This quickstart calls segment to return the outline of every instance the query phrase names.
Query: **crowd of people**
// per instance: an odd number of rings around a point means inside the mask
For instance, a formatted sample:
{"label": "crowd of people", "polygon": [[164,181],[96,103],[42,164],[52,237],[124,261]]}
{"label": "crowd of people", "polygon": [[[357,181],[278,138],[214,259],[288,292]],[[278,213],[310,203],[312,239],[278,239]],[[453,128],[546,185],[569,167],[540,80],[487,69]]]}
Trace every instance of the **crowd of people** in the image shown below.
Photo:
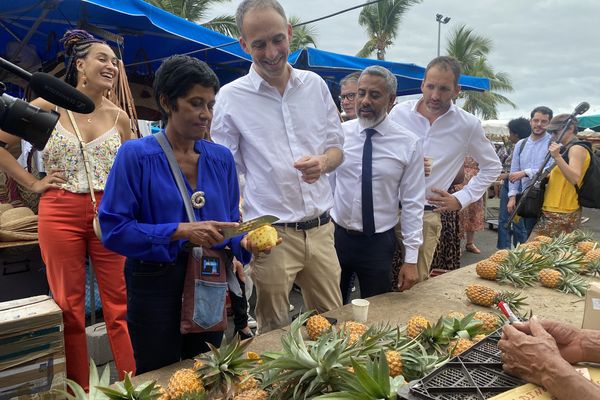
{"label": "crowd of people", "polygon": [[[187,265],[196,257],[216,270],[237,265],[238,282],[243,283],[242,265],[248,264],[256,292],[256,319],[261,333],[289,325],[289,294],[294,284],[300,287],[306,308],[325,313],[348,302],[354,279],[358,279],[361,298],[409,288],[428,278],[441,237],[457,234],[456,223],[465,218],[466,251],[479,252],[472,236],[480,227],[482,197],[500,176],[506,213],[515,207],[515,199],[540,165],[548,149],[557,168],[551,170],[541,220],[513,223],[499,241],[499,247],[511,247],[511,232],[517,242],[526,239],[525,229],[534,235],[575,226],[581,213],[573,184],[581,181],[590,159],[580,146],[569,146],[576,137],[576,123],[541,106],[531,114],[531,136],[522,120],[508,124],[515,147],[501,161],[483,131],[480,120],[454,103],[460,91],[460,63],[447,55],[435,58],[427,66],[421,88],[422,98],[396,103],[396,79],[389,70],[375,65],[341,80],[341,115],[325,82],[314,73],[293,68],[287,62],[292,29],[280,4],[275,0],[243,0],[235,13],[242,49],[253,57],[249,73],[221,88],[215,73],[203,62],[182,54],[165,59],[155,76],[154,91],[165,129],[158,134],[127,142],[132,134],[127,115],[102,95],[115,84],[117,59],[109,46],[83,31],[67,31],[64,42],[72,61],[66,80],[94,100],[97,109],[89,115],[63,113],[43,153],[47,176],[39,180],[26,172],[0,147],[0,167],[32,191],[40,193],[40,243],[52,293],[64,313],[68,377],[86,386],[88,377],[83,305],[86,256],[90,255],[99,283],[110,340],[118,371],[143,373],[192,356],[222,342],[222,328],[181,333],[182,299]],[[244,220],[270,214],[280,218],[274,226],[280,239],[275,246],[260,251],[246,235],[225,240],[223,230],[239,224],[241,199]],[[502,342],[508,369],[519,374],[516,351],[526,333],[539,337],[540,327],[533,320],[528,327],[508,328]],[[222,288],[196,288],[196,293],[212,301],[221,298]],[[94,232],[95,203],[90,192],[98,198],[102,243]],[[93,188],[87,183],[84,148],[92,163]],[[210,257],[209,249],[230,255],[224,264]],[[560,144],[555,143],[555,133],[565,124],[570,125]],[[53,111],[55,106],[39,98],[34,104]],[[10,143],[15,137],[1,132],[0,141]],[[540,384],[544,378],[522,373]],[[186,212],[186,202],[191,202],[193,216]],[[220,307],[208,319],[218,320]],[[245,182],[241,190],[237,179],[242,174]],[[247,315],[238,330],[247,328]],[[560,151],[568,148],[568,162]],[[81,131],[81,144],[75,133]]]}

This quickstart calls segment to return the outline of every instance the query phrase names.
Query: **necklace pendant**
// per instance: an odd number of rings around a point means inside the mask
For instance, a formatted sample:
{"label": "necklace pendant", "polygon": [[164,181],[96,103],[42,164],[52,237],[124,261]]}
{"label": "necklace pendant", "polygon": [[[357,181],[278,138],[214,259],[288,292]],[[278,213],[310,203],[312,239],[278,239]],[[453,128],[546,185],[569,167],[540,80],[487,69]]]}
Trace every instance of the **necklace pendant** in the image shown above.
{"label": "necklace pendant", "polygon": [[90,123],[92,122],[92,119],[91,118],[87,118],[87,122]]}
{"label": "necklace pendant", "polygon": [[205,197],[205,193],[202,191],[198,191],[194,193],[193,193],[191,197],[191,203],[194,208],[198,209],[202,208],[205,204],[206,202]]}

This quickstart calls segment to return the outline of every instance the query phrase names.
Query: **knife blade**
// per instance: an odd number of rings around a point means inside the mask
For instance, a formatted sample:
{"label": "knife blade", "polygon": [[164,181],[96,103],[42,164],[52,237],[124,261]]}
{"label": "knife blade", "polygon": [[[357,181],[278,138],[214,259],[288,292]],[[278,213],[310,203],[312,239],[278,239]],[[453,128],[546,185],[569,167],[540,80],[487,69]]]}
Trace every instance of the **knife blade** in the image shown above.
{"label": "knife blade", "polygon": [[279,220],[279,218],[275,216],[271,215],[264,215],[253,219],[243,222],[237,227],[233,228],[229,228],[223,229],[222,234],[225,239],[227,239],[238,236],[251,231],[260,227],[271,224]]}

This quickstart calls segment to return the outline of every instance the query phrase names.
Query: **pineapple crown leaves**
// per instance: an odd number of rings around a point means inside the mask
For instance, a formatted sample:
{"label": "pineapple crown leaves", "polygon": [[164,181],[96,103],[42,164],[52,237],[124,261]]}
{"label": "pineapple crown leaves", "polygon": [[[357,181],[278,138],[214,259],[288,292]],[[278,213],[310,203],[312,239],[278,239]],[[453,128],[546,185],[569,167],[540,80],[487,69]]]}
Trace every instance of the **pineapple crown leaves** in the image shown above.
{"label": "pineapple crown leaves", "polygon": [[501,300],[508,304],[511,309],[516,312],[519,312],[522,306],[529,305],[524,301],[528,298],[520,292],[508,291],[501,291],[496,294],[494,300],[495,308]]}
{"label": "pineapple crown leaves", "polygon": [[452,325],[453,336],[456,337],[457,336],[462,338],[469,339],[474,336],[480,333],[483,326],[483,322],[474,318],[476,313],[474,312],[467,315],[461,319],[453,318]]}
{"label": "pineapple crown leaves", "polygon": [[580,297],[585,297],[586,293],[589,286],[589,282],[584,279],[580,276],[576,274],[571,273],[562,276],[561,283],[559,286],[559,290],[564,293],[571,293],[576,295]]}
{"label": "pineapple crown leaves", "polygon": [[252,339],[243,341],[236,335],[231,342],[224,341],[219,349],[209,343],[210,352],[199,355],[196,359],[202,362],[202,366],[197,371],[202,380],[207,391],[214,392],[220,391],[226,395],[233,392],[234,388],[234,378],[241,375],[243,371],[251,368],[257,364],[256,360],[252,360],[245,357],[247,347],[251,344]]}
{"label": "pineapple crown leaves", "polygon": [[71,390],[73,394],[63,390],[54,390],[53,392],[63,396],[70,400],[103,400],[108,398],[103,392],[97,389],[98,386],[108,386],[110,382],[110,370],[108,366],[104,368],[102,375],[100,377],[94,361],[90,357],[89,372],[89,395],[77,382],[67,379],[67,385]]}
{"label": "pineapple crown leaves", "polygon": [[152,400],[157,399],[161,396],[156,381],[146,381],[135,387],[131,381],[131,373],[127,373],[125,376],[123,381],[117,382],[114,385],[115,389],[103,386],[97,386],[97,389],[107,396],[106,397],[112,400]]}

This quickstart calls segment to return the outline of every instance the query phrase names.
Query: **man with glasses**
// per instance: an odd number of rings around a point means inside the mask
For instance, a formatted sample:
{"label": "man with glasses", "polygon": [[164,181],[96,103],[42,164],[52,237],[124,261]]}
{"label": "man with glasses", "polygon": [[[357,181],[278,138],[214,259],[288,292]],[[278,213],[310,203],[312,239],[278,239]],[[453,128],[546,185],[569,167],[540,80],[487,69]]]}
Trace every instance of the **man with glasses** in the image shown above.
{"label": "man with glasses", "polygon": [[358,71],[350,74],[343,78],[340,82],[340,94],[339,99],[342,110],[342,119],[345,121],[353,120],[357,117],[355,109],[355,100],[357,92],[357,83],[361,73],[362,72]]}
{"label": "man with glasses", "polygon": [[[509,186],[507,210],[512,213],[517,203],[516,198],[530,184],[532,179],[544,162],[551,140],[551,135],[545,131],[553,116],[553,111],[549,108],[544,106],[540,106],[532,110],[530,122],[531,128],[531,135],[527,138],[522,139],[515,145],[509,177]],[[537,218],[523,218],[528,237],[537,222]],[[547,168],[553,165],[551,159],[546,166]]]}

